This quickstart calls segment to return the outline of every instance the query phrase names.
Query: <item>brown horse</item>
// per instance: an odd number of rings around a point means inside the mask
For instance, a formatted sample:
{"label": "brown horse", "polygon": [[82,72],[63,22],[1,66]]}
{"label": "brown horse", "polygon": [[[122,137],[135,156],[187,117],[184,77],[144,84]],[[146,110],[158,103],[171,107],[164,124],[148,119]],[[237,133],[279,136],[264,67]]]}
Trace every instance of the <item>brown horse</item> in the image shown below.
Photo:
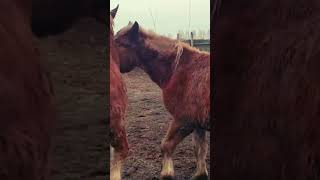
{"label": "brown horse", "polygon": [[33,35],[48,35],[65,30],[63,27],[69,27],[72,22],[82,16],[89,16],[89,12],[97,12],[98,10],[90,9],[97,7],[92,3],[95,1],[74,1],[72,5],[63,0],[32,0],[28,1],[14,0],[1,0],[0,3],[0,180],[46,180],[48,176],[48,155],[50,147],[50,140],[52,124],[54,121],[55,112],[52,100],[53,93],[51,87],[50,79],[42,66],[41,60],[33,41]]}
{"label": "brown horse", "polygon": [[158,86],[162,89],[164,102],[165,106],[174,118],[170,125],[169,129],[165,138],[162,143],[161,148],[163,156],[163,164],[161,177],[169,179],[174,177],[174,171],[172,157],[175,147],[187,136],[193,132],[194,147],[197,161],[197,170],[193,178],[195,179],[208,177],[205,160],[207,151],[206,134],[206,130],[210,130],[209,126],[210,118],[210,54],[198,50],[185,43],[180,42],[148,32],[139,27],[139,25],[136,21],[134,24],[130,23],[118,32],[115,38],[116,43],[119,48],[120,58],[121,72],[126,72],[130,71],[136,66],[142,68]]}
{"label": "brown horse", "polygon": [[231,180],[235,179],[258,180],[269,180],[273,179],[282,180],[320,180],[320,108],[320,25],[319,21],[320,13],[320,0],[283,0],[279,1],[257,0],[245,0],[239,1],[221,0],[219,15],[216,19],[214,34],[215,46],[214,63],[213,67],[215,74],[213,82],[216,92],[214,96],[214,111],[216,118],[214,129],[215,135],[214,152],[216,165],[214,171],[216,179]]}
{"label": "brown horse", "polygon": [[125,116],[127,104],[127,99],[126,88],[120,72],[118,51],[116,47],[114,42],[113,25],[113,18],[115,17],[118,7],[110,12],[110,32],[109,36],[110,50],[110,127],[111,149],[110,180],[121,180],[121,170],[123,161],[127,157],[129,149],[128,145],[127,138],[125,123]]}

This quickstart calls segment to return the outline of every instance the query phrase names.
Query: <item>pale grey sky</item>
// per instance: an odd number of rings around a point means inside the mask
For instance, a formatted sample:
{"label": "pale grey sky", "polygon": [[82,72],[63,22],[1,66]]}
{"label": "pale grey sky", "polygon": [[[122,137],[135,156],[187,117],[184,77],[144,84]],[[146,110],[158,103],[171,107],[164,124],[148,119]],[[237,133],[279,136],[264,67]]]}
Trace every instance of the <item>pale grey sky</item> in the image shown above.
{"label": "pale grey sky", "polygon": [[[115,21],[115,30],[116,32],[121,28],[127,25],[129,21],[137,21],[143,28],[155,30],[154,25],[151,14],[151,12],[155,20],[156,32],[160,34],[166,35],[171,33],[174,37],[179,30],[189,31],[189,0],[110,0],[110,5],[111,9],[115,8],[118,3],[119,7]],[[191,0],[191,11],[190,30],[194,30],[198,31],[199,29],[203,30],[207,32],[210,28],[210,0]]]}

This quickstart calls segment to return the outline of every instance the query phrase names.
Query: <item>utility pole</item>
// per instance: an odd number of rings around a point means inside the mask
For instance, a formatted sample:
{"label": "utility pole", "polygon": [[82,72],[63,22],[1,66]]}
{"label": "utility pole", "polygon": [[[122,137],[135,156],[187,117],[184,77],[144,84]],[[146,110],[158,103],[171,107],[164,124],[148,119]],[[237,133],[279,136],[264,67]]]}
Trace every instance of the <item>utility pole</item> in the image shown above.
{"label": "utility pole", "polygon": [[194,45],[193,40],[194,36],[193,38],[194,35],[192,31],[191,34],[190,44],[193,48],[193,43]]}

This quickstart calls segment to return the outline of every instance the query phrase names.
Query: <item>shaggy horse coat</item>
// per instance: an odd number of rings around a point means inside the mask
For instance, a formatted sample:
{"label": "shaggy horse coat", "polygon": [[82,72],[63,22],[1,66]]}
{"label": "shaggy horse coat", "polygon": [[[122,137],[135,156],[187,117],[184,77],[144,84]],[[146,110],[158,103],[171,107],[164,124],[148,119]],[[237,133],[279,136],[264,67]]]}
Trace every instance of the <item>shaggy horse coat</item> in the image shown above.
{"label": "shaggy horse coat", "polygon": [[115,150],[111,149],[111,164],[110,180],[116,180],[121,179],[121,170],[123,161],[127,157],[129,149],[127,140],[126,125],[125,120],[126,110],[128,102],[125,85],[120,72],[118,51],[114,42],[113,25],[113,18],[115,17],[118,7],[111,12],[110,19],[110,32],[109,36],[110,50],[110,120],[110,144]]}
{"label": "shaggy horse coat", "polygon": [[[71,6],[63,0],[33,0],[29,1],[15,0],[1,0],[0,3],[0,125],[0,180],[47,180],[49,173],[48,162],[48,158],[52,125],[55,119],[55,112],[52,100],[53,93],[50,80],[42,65],[39,54],[34,44],[33,39],[33,34],[44,36],[64,31],[65,27],[69,27],[75,19],[80,18],[82,15],[89,16],[86,10],[80,14],[80,11],[86,9],[91,12],[97,12],[98,9],[94,10],[89,8],[94,8],[93,1],[82,1],[76,2]],[[43,23],[48,26],[42,29]],[[56,17],[54,20],[50,17]]]}
{"label": "shaggy horse coat", "polygon": [[320,12],[320,2],[316,0],[305,1],[301,0],[282,0],[278,1],[258,0],[254,1],[246,0],[239,1],[226,0],[221,1],[220,14],[217,20],[213,38],[215,42],[215,57],[213,69],[215,73],[213,84],[215,89],[214,102],[214,110],[216,117],[214,132],[215,139],[213,151],[215,167],[214,171],[216,179],[230,180],[235,179],[258,180],[315,180],[320,178],[320,115],[319,111],[320,99],[320,26],[319,22]]}

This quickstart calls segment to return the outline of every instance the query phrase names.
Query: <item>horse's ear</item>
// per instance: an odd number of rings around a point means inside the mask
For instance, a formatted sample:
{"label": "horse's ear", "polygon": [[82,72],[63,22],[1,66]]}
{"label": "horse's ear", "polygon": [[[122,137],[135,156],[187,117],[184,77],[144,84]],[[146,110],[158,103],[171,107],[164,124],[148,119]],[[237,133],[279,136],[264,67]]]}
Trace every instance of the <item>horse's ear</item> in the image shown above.
{"label": "horse's ear", "polygon": [[111,10],[110,15],[113,17],[111,18],[115,18],[116,15],[119,7],[119,6],[118,4],[117,7],[115,9]]}
{"label": "horse's ear", "polygon": [[134,23],[129,31],[130,39],[135,42],[137,42],[139,38],[139,25],[135,20],[135,23]]}

